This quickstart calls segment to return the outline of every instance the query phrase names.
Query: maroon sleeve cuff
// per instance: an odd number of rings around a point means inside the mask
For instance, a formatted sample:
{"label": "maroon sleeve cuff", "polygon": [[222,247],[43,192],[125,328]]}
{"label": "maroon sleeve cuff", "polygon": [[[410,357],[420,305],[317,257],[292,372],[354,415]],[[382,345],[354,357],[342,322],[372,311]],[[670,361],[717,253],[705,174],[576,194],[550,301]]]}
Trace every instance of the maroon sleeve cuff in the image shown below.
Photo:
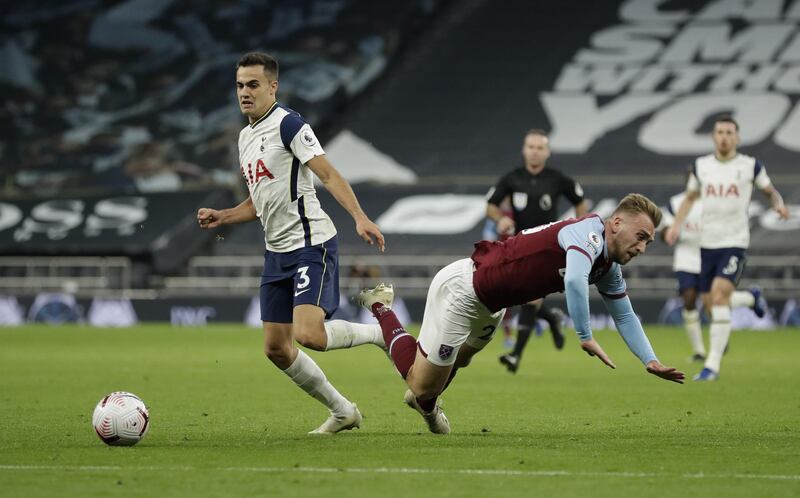
{"label": "maroon sleeve cuff", "polygon": [[567,248],[567,251],[572,250],[576,250],[580,252],[586,256],[589,259],[590,263],[593,263],[592,257],[589,255],[587,251],[580,247],[575,245],[572,245]]}
{"label": "maroon sleeve cuff", "polygon": [[626,291],[620,294],[608,294],[601,292],[600,293],[601,295],[610,299],[617,300],[617,299],[621,299],[627,296],[627,295]]}

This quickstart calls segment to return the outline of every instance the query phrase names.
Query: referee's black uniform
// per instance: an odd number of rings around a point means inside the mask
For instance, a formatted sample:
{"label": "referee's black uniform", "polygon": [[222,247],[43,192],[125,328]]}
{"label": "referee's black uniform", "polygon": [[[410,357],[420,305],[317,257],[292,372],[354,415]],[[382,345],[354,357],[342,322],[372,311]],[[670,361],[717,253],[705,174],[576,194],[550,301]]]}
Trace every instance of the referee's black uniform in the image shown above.
{"label": "referee's black uniform", "polygon": [[561,196],[566,197],[575,207],[584,200],[582,187],[571,178],[554,169],[545,167],[536,175],[529,172],[525,167],[520,167],[503,176],[490,192],[488,202],[498,207],[506,197],[510,200],[517,232],[526,229],[558,220],[558,201]]}
{"label": "referee's black uniform", "polygon": [[[507,197],[510,201],[517,233],[523,230],[559,220],[558,203],[561,196],[565,197],[575,206],[581,204],[584,198],[581,186],[571,178],[554,169],[545,167],[535,175],[523,166],[514,170],[502,177],[489,193],[488,203],[499,206]],[[543,306],[523,305],[520,310],[518,322],[518,334],[517,341],[511,354],[500,356],[500,361],[512,372],[516,372],[522,352],[527,343],[538,316],[546,320],[550,327],[556,347],[560,350],[563,346],[564,337],[560,330],[560,319]]]}

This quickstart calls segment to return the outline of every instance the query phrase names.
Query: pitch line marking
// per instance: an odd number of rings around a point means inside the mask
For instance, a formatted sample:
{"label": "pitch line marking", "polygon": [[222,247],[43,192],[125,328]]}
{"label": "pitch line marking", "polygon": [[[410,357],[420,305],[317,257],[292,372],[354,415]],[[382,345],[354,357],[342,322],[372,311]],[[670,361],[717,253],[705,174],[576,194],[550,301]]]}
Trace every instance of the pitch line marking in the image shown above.
{"label": "pitch line marking", "polygon": [[123,471],[205,471],[214,470],[230,472],[261,473],[350,473],[373,474],[445,474],[499,476],[538,477],[613,477],[636,478],[668,478],[701,479],[751,479],[800,481],[800,475],[740,474],[742,473],[726,474],[688,473],[678,474],[647,472],[590,472],[555,470],[543,470],[535,471],[496,469],[450,469],[396,468],[385,467],[373,468],[298,467],[223,467],[211,468],[187,466],[135,466],[131,467],[115,466],[80,466],[58,465],[16,465],[0,464],[0,471],[29,471],[52,470],[88,472]]}

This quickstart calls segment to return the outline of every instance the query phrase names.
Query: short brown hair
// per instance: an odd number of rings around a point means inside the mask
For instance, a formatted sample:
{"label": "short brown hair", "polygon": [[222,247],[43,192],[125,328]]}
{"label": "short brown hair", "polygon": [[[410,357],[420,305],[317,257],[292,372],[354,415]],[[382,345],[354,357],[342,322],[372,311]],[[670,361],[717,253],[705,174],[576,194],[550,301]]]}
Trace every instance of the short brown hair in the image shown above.
{"label": "short brown hair", "polygon": [[277,60],[265,53],[259,52],[250,52],[243,55],[239,60],[236,67],[245,67],[257,65],[262,65],[264,68],[264,72],[268,79],[278,80],[279,67]]}
{"label": "short brown hair", "polygon": [[539,128],[531,128],[526,132],[525,137],[529,136],[530,135],[536,135],[544,137],[549,139],[548,133],[544,130]]}
{"label": "short brown hair", "polygon": [[625,212],[635,214],[643,213],[647,215],[653,223],[654,227],[658,227],[661,223],[662,213],[659,207],[644,195],[636,193],[628,193],[620,202],[614,212],[614,214],[621,212]]}
{"label": "short brown hair", "polygon": [[717,117],[714,121],[714,126],[718,123],[730,123],[734,125],[737,132],[739,131],[739,126],[736,120],[730,115],[724,115]]}

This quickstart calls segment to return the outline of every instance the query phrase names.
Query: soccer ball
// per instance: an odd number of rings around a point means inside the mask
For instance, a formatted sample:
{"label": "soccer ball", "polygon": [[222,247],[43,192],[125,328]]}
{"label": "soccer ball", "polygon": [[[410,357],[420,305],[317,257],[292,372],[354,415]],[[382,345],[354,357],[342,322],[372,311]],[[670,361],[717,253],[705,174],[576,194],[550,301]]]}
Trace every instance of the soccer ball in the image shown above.
{"label": "soccer ball", "polygon": [[97,434],[104,443],[114,446],[132,446],[144,437],[149,428],[149,412],[143,401],[137,396],[128,392],[112,392],[101,399],[94,410],[92,418],[92,423]]}

